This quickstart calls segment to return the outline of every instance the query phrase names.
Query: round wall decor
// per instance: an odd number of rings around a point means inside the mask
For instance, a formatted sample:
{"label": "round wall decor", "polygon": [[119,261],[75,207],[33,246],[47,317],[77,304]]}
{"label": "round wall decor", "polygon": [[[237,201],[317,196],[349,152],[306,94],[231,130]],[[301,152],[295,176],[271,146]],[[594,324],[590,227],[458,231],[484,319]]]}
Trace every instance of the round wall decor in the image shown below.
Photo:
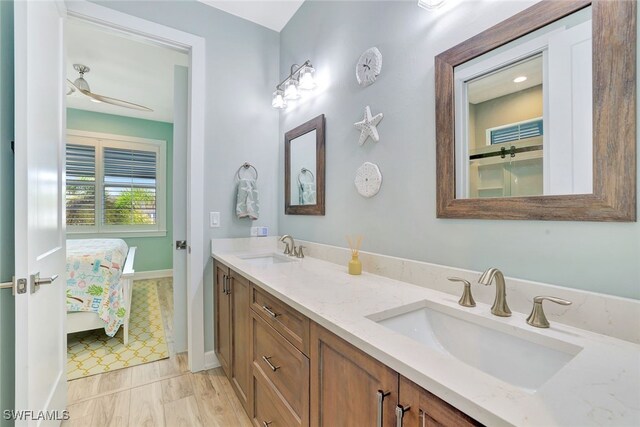
{"label": "round wall decor", "polygon": [[365,162],[358,168],[356,172],[355,185],[358,192],[361,196],[369,198],[374,196],[379,192],[382,182],[382,175],[377,165],[369,162]]}
{"label": "round wall decor", "polygon": [[365,87],[374,83],[378,75],[380,74],[382,65],[382,54],[376,47],[372,47],[364,52],[359,59],[356,66],[356,76],[359,86]]}

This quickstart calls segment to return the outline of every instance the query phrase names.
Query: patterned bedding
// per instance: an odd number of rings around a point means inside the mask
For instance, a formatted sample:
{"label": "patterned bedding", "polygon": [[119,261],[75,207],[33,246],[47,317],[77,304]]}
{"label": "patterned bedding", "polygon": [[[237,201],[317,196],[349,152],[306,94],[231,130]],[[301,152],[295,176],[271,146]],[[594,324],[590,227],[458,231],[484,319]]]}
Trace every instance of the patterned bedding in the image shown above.
{"label": "patterned bedding", "polygon": [[124,320],[126,313],[123,290],[120,280],[128,250],[127,243],[120,239],[81,239],[77,240],[67,240],[67,312],[95,312],[105,323],[105,331],[108,336],[114,336]]}

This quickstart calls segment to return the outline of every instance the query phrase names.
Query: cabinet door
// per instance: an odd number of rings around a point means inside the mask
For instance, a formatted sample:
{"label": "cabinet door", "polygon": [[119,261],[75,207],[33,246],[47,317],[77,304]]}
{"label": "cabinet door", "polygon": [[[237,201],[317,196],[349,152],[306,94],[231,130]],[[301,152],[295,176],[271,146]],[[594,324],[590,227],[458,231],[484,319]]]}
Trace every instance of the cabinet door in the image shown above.
{"label": "cabinet door", "polygon": [[251,285],[248,280],[231,270],[231,279],[230,284],[231,290],[232,324],[232,345],[231,382],[234,387],[239,398],[245,409],[248,413],[250,407],[248,400],[250,395],[249,390],[251,382],[250,371],[251,373],[251,363],[249,347],[250,345],[250,312],[249,313]]}
{"label": "cabinet door", "polygon": [[395,421],[395,406],[397,402],[398,374],[394,371],[315,323],[312,323],[310,329],[311,389],[311,427],[393,426]]}
{"label": "cabinet door", "polygon": [[399,398],[399,406],[405,409],[404,415],[400,415],[399,410],[396,416],[402,418],[402,422],[394,425],[400,425],[404,427],[419,427],[452,426],[459,427],[478,426],[482,425],[460,411],[411,381],[403,377],[400,377]]}
{"label": "cabinet door", "polygon": [[231,336],[231,309],[229,293],[227,291],[228,278],[229,270],[225,266],[215,263],[215,282],[214,287],[215,309],[215,351],[219,361],[226,375],[231,379],[231,351],[232,347]]}

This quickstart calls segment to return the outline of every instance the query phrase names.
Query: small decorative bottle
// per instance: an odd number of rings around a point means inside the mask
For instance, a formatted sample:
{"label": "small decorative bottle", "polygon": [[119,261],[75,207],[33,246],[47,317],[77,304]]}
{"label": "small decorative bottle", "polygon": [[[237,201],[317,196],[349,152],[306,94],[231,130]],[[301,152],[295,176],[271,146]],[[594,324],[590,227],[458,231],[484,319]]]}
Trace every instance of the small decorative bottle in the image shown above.
{"label": "small decorative bottle", "polygon": [[349,274],[354,275],[360,275],[362,271],[362,264],[359,258],[358,254],[353,254],[348,267]]}
{"label": "small decorative bottle", "polygon": [[348,267],[348,273],[352,275],[360,275],[362,272],[362,265],[359,259],[359,252],[362,242],[363,236],[356,236],[352,239],[350,236],[346,236],[352,255],[352,259],[350,261]]}

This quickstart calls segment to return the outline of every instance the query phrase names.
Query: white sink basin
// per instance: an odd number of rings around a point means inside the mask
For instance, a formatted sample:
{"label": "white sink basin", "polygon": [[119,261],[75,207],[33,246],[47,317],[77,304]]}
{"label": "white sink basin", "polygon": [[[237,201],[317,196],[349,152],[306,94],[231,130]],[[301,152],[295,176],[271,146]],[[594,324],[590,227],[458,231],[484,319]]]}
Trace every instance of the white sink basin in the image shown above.
{"label": "white sink basin", "polygon": [[511,326],[499,320],[492,320],[428,301],[424,301],[417,305],[407,306],[404,312],[402,307],[391,313],[367,316],[372,320],[441,353],[449,355],[494,377],[533,393],[562,368],[582,349],[578,346]]}
{"label": "white sink basin", "polygon": [[295,262],[297,259],[290,257],[277,253],[268,253],[264,254],[254,254],[242,256],[238,257],[254,265],[269,265],[281,263]]}

